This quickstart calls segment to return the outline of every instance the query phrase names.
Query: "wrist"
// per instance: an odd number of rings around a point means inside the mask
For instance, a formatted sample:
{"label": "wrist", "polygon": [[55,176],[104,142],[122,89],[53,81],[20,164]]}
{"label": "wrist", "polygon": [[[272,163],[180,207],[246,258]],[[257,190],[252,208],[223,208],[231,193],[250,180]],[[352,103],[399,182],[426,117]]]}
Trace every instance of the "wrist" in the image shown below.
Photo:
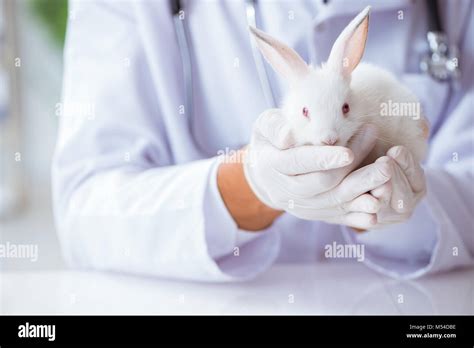
{"label": "wrist", "polygon": [[241,229],[252,231],[256,231],[264,229],[270,226],[277,217],[284,212],[276,210],[268,206],[258,199],[248,183],[244,173],[244,169],[241,161],[229,162],[224,162],[220,163],[217,172],[217,185],[222,198],[225,205],[234,220]]}

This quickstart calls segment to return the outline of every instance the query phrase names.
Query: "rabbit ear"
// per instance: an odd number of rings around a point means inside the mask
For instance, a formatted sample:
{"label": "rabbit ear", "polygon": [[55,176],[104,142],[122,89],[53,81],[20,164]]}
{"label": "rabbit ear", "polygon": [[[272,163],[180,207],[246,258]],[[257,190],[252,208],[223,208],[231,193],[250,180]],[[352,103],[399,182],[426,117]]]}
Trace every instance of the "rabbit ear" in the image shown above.
{"label": "rabbit ear", "polygon": [[256,41],[258,47],[263,55],[273,68],[277,72],[290,82],[294,81],[296,79],[303,77],[309,73],[309,67],[301,57],[292,49],[286,45],[262,31],[251,26],[249,26],[249,30],[253,35]]}
{"label": "rabbit ear", "polygon": [[345,76],[349,76],[359,63],[363,55],[366,43],[368,32],[369,16],[370,6],[367,6],[364,10],[357,15],[346,27],[339,36],[332,47],[327,64],[333,69]]}

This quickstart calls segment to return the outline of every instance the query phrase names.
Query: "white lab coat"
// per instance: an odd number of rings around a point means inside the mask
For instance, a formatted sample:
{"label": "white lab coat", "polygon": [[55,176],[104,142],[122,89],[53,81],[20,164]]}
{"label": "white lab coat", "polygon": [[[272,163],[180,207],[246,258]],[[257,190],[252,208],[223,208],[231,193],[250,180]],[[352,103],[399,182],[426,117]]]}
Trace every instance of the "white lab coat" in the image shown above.
{"label": "white lab coat", "polygon": [[[359,236],[343,226],[301,220],[285,213],[268,229],[257,234],[239,230],[223,203],[216,185],[217,154],[227,149],[237,149],[248,143],[253,122],[261,112],[267,108],[253,58],[247,27],[244,1],[184,1],[185,15],[192,44],[194,80],[194,115],[182,114],[185,95],[180,53],[168,1],[72,1],[66,42],[62,114],[53,167],[53,185],[56,222],[65,258],[76,267],[130,272],[155,276],[214,281],[246,280],[263,272],[275,262],[307,262],[324,261],[324,246],[331,243],[364,243],[365,261],[371,267],[396,277],[412,277],[473,263],[473,156],[472,139],[474,27],[471,1],[441,2],[444,22],[450,38],[462,48],[463,77],[459,87],[454,90],[418,72],[419,55],[425,51],[426,18],[424,1],[394,0],[373,3],[368,41],[364,59],[390,69],[418,95],[433,128],[429,155],[425,165],[429,192],[408,222]],[[293,46],[307,60],[317,64],[326,59],[333,41],[350,19],[366,5],[367,1],[262,1],[257,4],[259,27]],[[269,68],[271,85],[278,100],[286,87]],[[190,135],[189,116],[194,134]]]}

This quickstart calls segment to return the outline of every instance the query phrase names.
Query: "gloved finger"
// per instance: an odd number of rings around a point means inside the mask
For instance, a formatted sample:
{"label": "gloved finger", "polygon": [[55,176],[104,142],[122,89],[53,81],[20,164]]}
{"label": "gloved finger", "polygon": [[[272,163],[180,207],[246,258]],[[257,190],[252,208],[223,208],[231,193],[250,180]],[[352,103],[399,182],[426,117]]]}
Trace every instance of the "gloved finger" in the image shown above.
{"label": "gloved finger", "polygon": [[270,152],[269,155],[271,156],[269,160],[273,162],[273,167],[279,172],[286,175],[298,175],[338,168],[346,166],[353,161],[353,152],[345,147],[337,146],[310,146],[300,146],[280,151],[276,150]]}
{"label": "gloved finger", "polygon": [[253,133],[255,141],[262,142],[266,142],[279,149],[287,149],[293,145],[293,138],[290,126],[286,118],[282,114],[280,109],[268,109],[261,113],[254,124]]}
{"label": "gloved finger", "polygon": [[393,158],[398,165],[404,172],[413,191],[417,193],[422,192],[426,190],[426,184],[425,179],[424,172],[419,163],[415,161],[415,160],[410,151],[406,147],[402,146],[395,146],[390,149],[387,153],[389,157]]}
{"label": "gloved finger", "polygon": [[294,197],[303,198],[311,198],[336,186],[337,186],[342,178],[339,178],[332,173],[336,170],[328,170],[326,171],[322,171],[299,175],[285,175],[278,172],[273,177],[276,181],[281,191]]}
{"label": "gloved finger", "polygon": [[354,137],[349,144],[349,148],[338,146],[301,146],[278,152],[274,152],[275,168],[280,172],[287,175],[296,175],[325,170],[340,168],[340,171],[335,171],[331,174],[341,179],[355,168],[368,155],[376,141],[376,128],[371,125],[365,125]]}
{"label": "gloved finger", "polygon": [[[329,151],[325,158],[333,158],[331,151],[338,151],[341,161],[337,164],[328,164],[327,159],[322,163],[326,164],[318,167],[326,166],[326,171],[315,172],[304,176],[297,176],[293,182],[295,186],[293,190],[307,192],[304,196],[309,197],[332,189],[341,182],[344,177],[360,164],[372,149],[376,141],[377,129],[371,125],[366,125],[354,136],[345,152],[339,152],[341,147],[335,146],[320,146],[319,148]],[[348,159],[349,163],[344,165],[344,159]],[[317,157],[313,157],[313,161],[317,161]],[[319,165],[313,165],[314,170]],[[284,166],[284,162],[280,162],[280,165]]]}
{"label": "gloved finger", "polygon": [[366,230],[373,228],[377,223],[377,218],[376,214],[358,213],[350,213],[332,218],[326,219],[327,222],[336,224],[345,225],[350,227],[359,229]]}
{"label": "gloved finger", "polygon": [[320,204],[330,204],[333,206],[337,206],[350,201],[363,194],[372,190],[390,180],[392,173],[392,169],[389,163],[383,162],[376,162],[359,169],[350,174],[337,186],[333,189],[318,196]]}
{"label": "gloved finger", "polygon": [[363,194],[353,200],[342,205],[342,209],[347,212],[357,212],[373,214],[377,213],[380,209],[381,205],[378,199],[369,194]]}
{"label": "gloved finger", "polygon": [[392,160],[389,161],[393,161],[392,165],[393,169],[392,184],[392,191],[391,202],[390,204],[393,210],[400,214],[411,214],[414,208],[415,204],[415,195],[409,182],[403,170]]}
{"label": "gloved finger", "polygon": [[[289,173],[317,169],[322,169],[317,166],[323,167],[327,164],[323,162],[319,163],[313,155],[321,152],[323,147],[317,146],[304,146],[287,150],[279,150],[270,145],[266,145],[255,148],[252,148],[247,151],[244,159],[249,167],[260,166],[262,170],[268,174],[266,180],[273,180],[274,193],[278,192],[284,197],[288,199],[295,199],[314,196],[335,186],[342,180],[333,174],[334,170],[318,171],[306,174],[294,175],[290,175],[279,173],[282,171]],[[343,147],[332,147],[328,146],[323,150],[334,153],[333,159],[340,157],[342,163],[351,159],[351,154],[347,155],[343,155],[349,150]],[[293,165],[290,164],[286,155],[290,150],[295,153],[296,158],[307,156],[308,160],[292,160]],[[293,168],[291,172],[288,168]],[[319,150],[315,152],[311,150]],[[336,150],[340,150],[338,154]]]}
{"label": "gloved finger", "polygon": [[378,163],[385,163],[389,165],[392,169],[392,176],[390,181],[391,189],[391,194],[389,202],[392,209],[399,214],[406,213],[407,211],[411,211],[413,204],[413,198],[414,194],[406,176],[403,171],[398,165],[391,157],[387,156],[382,156],[375,161]]}
{"label": "gloved finger", "polygon": [[280,202],[281,206],[285,205],[287,211],[291,212],[299,217],[305,218],[311,220],[324,220],[349,213],[353,213],[357,212],[370,214],[374,214],[378,212],[381,206],[377,199],[369,194],[359,196],[354,200],[343,205],[337,208],[315,209],[311,204],[311,203],[303,199],[297,199],[289,203],[291,204],[285,204],[288,202]]}
{"label": "gloved finger", "polygon": [[[381,201],[382,202],[390,202],[392,193],[392,185],[391,180],[390,180],[378,187],[370,191],[370,194]],[[386,158],[388,157],[384,156],[377,159],[376,162],[382,162],[387,161]]]}
{"label": "gloved finger", "polygon": [[[338,184],[342,179],[334,175],[333,170],[330,169],[321,171],[324,168],[330,168],[334,165],[337,158],[340,158],[340,166],[352,159],[352,155],[347,148],[326,146],[303,146],[282,151],[274,148],[269,145],[259,148],[260,154],[250,153],[246,156],[246,160],[252,165],[258,164],[257,160],[266,168],[265,170],[271,175],[267,176],[275,180],[275,184],[282,193],[290,198],[307,197],[311,197],[315,195],[328,190]],[[329,163],[323,159],[319,160],[321,153],[326,153],[326,158],[331,158],[332,163]],[[320,170],[305,174],[291,175],[300,172],[305,172],[309,170]]]}
{"label": "gloved finger", "polygon": [[392,188],[391,182],[389,179],[389,181],[374,189],[370,191],[370,194],[381,202],[388,202],[391,200]]}

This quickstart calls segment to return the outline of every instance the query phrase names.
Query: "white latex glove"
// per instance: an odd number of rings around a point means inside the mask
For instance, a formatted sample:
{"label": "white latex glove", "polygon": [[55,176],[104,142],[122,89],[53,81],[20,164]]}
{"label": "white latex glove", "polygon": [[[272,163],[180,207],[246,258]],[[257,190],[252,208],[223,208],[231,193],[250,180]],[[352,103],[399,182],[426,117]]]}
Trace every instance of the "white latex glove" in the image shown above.
{"label": "white latex glove", "polygon": [[419,163],[415,161],[410,151],[403,146],[395,146],[388,150],[387,156],[380,157],[376,162],[380,163],[382,162],[390,165],[392,174],[390,180],[383,185],[371,191],[371,194],[381,202],[381,208],[377,215],[378,223],[376,227],[383,227],[384,225],[402,222],[408,220],[411,216],[416,206],[426,192],[426,184],[424,172]]}
{"label": "white latex glove", "polygon": [[292,141],[287,122],[281,114],[279,109],[270,109],[261,114],[255,123],[251,141],[247,148],[244,160],[244,170],[247,181],[258,198],[267,205],[275,209],[284,210],[300,218],[311,220],[317,220],[364,229],[372,228],[376,223],[376,215],[381,205],[369,192],[390,180],[390,164],[383,161],[369,165],[352,172],[356,168],[372,149],[376,140],[376,132],[374,127],[368,126],[354,138],[348,148],[337,146],[302,146],[290,148]]}

